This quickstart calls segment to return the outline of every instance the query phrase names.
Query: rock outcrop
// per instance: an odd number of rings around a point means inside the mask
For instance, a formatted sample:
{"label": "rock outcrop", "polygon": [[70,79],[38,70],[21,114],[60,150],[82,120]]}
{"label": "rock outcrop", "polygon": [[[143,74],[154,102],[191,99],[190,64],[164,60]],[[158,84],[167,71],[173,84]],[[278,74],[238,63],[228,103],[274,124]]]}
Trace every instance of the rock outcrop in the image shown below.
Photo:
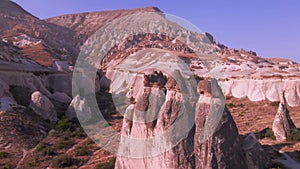
{"label": "rock outcrop", "polygon": [[274,78],[276,77],[265,79],[260,77],[259,79],[243,78],[235,78],[225,82],[224,86],[225,88],[225,94],[229,96],[233,96],[236,98],[241,98],[248,97],[252,101],[257,101],[268,100],[274,102],[280,101],[281,97],[280,91],[285,91],[285,95],[286,105],[290,106],[295,107],[300,105],[300,83],[299,78],[286,78],[288,79]]}
{"label": "rock outcrop", "polygon": [[[164,96],[163,91],[159,89],[153,89],[145,88],[145,92],[138,98],[136,105],[132,105],[127,108],[123,122],[121,134],[133,140],[122,143],[122,139],[120,149],[123,155],[127,155],[130,157],[122,156],[118,156],[115,169],[136,168],[144,168],[142,169],[159,168],[165,169],[172,168],[194,168],[193,145],[193,131],[192,129],[188,137],[181,140],[173,147],[171,147],[169,142],[164,146],[163,142],[171,139],[169,135],[162,137],[159,135],[166,133],[168,128],[172,129],[173,136],[180,135],[180,130],[171,127],[174,122],[175,121],[182,103],[182,94],[174,91],[168,91],[166,96]],[[145,116],[150,116],[155,117],[155,114],[161,113],[158,119],[151,122],[146,122],[147,118],[142,117],[140,113],[146,111]],[[155,139],[162,138],[156,142],[156,146],[151,145],[147,140],[151,141],[151,138]],[[150,95],[159,95],[160,100],[156,101],[154,97],[148,96]],[[146,141],[143,143],[138,141],[134,142],[135,138],[140,138]],[[164,152],[165,147],[168,151]]]}
{"label": "rock outcrop", "polygon": [[69,107],[66,112],[66,118],[71,119],[69,120],[77,119],[77,118],[83,122],[90,120],[92,118],[91,113],[91,111],[89,105],[87,105],[86,100],[85,98],[81,99],[81,98],[78,94],[72,101],[69,106]]}
{"label": "rock outcrop", "polygon": [[[208,140],[202,143],[198,143],[200,138],[196,137],[195,144],[195,158],[196,168],[203,169],[211,169],[216,168],[223,169],[227,168],[234,169],[247,168],[247,162],[242,148],[241,141],[238,134],[237,128],[228,110],[225,110],[223,113],[222,118],[216,130],[211,137],[208,138]],[[198,136],[202,129],[201,125],[205,125],[199,121],[204,121],[206,115],[201,113],[203,115],[198,117],[199,120],[196,124],[196,131],[195,135]],[[209,112],[210,106],[202,104],[200,108],[203,112]]]}
{"label": "rock outcrop", "polygon": [[[196,168],[202,169],[211,168],[229,168],[231,169],[246,168],[247,164],[246,159],[243,153],[241,139],[240,141],[238,131],[234,121],[229,111],[223,105],[223,110],[214,109],[215,106],[222,106],[222,104],[225,104],[223,94],[216,81],[205,80],[200,82],[198,86],[201,95],[200,95],[198,111],[195,125],[196,125],[194,149],[195,153],[195,160]],[[218,102],[212,102],[214,98]]]}
{"label": "rock outcrop", "polygon": [[[143,150],[137,142],[126,142],[129,144],[121,143],[120,149],[124,151],[128,151],[126,155],[132,155],[135,157],[130,157],[118,156],[116,163],[116,169],[135,168],[141,168],[145,169],[156,168],[172,168],[181,169],[186,168],[209,169],[227,169],[225,168],[235,169],[245,168],[254,169],[267,168],[271,163],[270,159],[254,136],[249,136],[242,140],[240,139],[236,125],[230,113],[226,108],[218,112],[212,112],[218,110],[213,107],[221,105],[214,105],[211,103],[220,104],[224,98],[221,90],[215,80],[211,81],[207,79],[200,81],[198,88],[200,95],[196,116],[195,126],[190,130],[188,135],[169,150],[152,157],[147,157],[148,153],[156,149],[158,147],[146,146]],[[131,105],[127,108],[123,122],[122,134],[130,138],[148,138],[156,137],[160,133],[164,133],[171,126],[177,115],[183,101],[180,92],[167,90],[167,94],[164,98],[162,89],[145,87],[143,91],[138,99],[136,104]],[[156,111],[162,112],[156,121],[147,123],[143,121],[145,116],[141,116],[141,112],[147,112],[146,116],[149,116],[149,113],[157,114]],[[155,93],[161,95],[159,100],[153,100],[148,96]],[[172,131],[175,136],[181,130]],[[163,101],[162,105],[158,104],[153,107],[157,102]],[[137,154],[144,155],[139,157]]]}
{"label": "rock outcrop", "polygon": [[72,100],[67,94],[59,92],[56,92],[52,94],[51,98],[54,100],[58,101],[58,102],[67,104],[71,103]]}
{"label": "rock outcrop", "polygon": [[284,95],[285,92],[282,93],[281,101],[279,105],[278,110],[273,122],[272,129],[277,141],[283,141],[287,139],[287,137],[291,130],[297,129],[291,118],[289,114],[289,112],[287,108],[285,99]]}
{"label": "rock outcrop", "polygon": [[272,162],[270,158],[266,152],[264,150],[254,134],[255,133],[250,133],[250,134],[246,136],[243,140],[243,149],[246,157],[247,165],[248,169],[261,169],[268,168],[272,166]]}

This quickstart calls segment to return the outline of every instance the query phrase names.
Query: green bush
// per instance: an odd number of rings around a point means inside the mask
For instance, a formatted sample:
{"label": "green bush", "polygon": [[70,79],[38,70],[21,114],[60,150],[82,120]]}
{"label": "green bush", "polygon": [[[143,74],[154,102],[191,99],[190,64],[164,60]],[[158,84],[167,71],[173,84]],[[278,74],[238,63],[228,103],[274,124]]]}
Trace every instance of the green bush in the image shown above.
{"label": "green bush", "polygon": [[79,138],[83,138],[87,136],[84,130],[80,127],[79,127],[77,128],[76,128],[74,132],[72,132],[71,136],[74,137]]}
{"label": "green bush", "polygon": [[291,141],[295,141],[296,142],[300,141],[300,131],[298,130],[291,130],[289,134],[287,136],[287,140]]}
{"label": "green bush", "polygon": [[43,152],[41,153],[45,156],[51,156],[56,155],[56,153],[53,149],[53,148],[50,147],[47,143],[43,142],[40,142],[42,143],[38,143],[40,144],[38,145],[36,150],[39,152]]}
{"label": "green bush", "polygon": [[46,156],[52,156],[56,155],[56,152],[50,147],[48,147],[43,150],[43,155]]}
{"label": "green bush", "polygon": [[241,103],[242,104],[234,105],[233,103],[229,103],[228,105],[227,103],[227,107],[232,108],[239,107],[243,108],[245,105]]}
{"label": "green bush", "polygon": [[6,152],[0,152],[0,159],[4,159],[9,157],[7,156],[10,155]]}
{"label": "green bush", "polygon": [[230,108],[232,108],[236,106],[232,103],[230,103],[226,105]]}
{"label": "green bush", "polygon": [[74,144],[75,143],[71,140],[61,140],[56,146],[56,148],[61,149],[65,148],[69,148],[73,146]]}
{"label": "green bush", "polygon": [[244,106],[244,104],[240,103],[242,104],[238,104],[237,107],[239,107],[243,108]]}
{"label": "green bush", "polygon": [[267,128],[263,130],[262,133],[261,137],[264,138],[269,138],[273,140],[276,140],[276,138],[272,130],[273,129]]}
{"label": "green bush", "polygon": [[109,162],[103,163],[96,165],[96,169],[114,169],[116,158],[112,158]]}
{"label": "green bush", "polygon": [[78,156],[86,156],[90,154],[91,152],[87,146],[81,146],[75,149],[75,155]]}
{"label": "green bush", "polygon": [[63,132],[69,130],[73,129],[72,128],[72,123],[67,119],[63,119],[59,121],[58,122],[56,126],[56,130]]}
{"label": "green bush", "polygon": [[52,163],[52,167],[58,168],[62,168],[69,167],[76,164],[76,160],[71,157],[67,155],[61,155],[59,156],[58,156],[54,158],[53,157]]}
{"label": "green bush", "polygon": [[36,150],[39,152],[46,148],[48,145],[44,142],[40,142],[38,145]]}
{"label": "green bush", "polygon": [[94,140],[93,140],[90,138],[89,137],[87,144],[95,144]]}

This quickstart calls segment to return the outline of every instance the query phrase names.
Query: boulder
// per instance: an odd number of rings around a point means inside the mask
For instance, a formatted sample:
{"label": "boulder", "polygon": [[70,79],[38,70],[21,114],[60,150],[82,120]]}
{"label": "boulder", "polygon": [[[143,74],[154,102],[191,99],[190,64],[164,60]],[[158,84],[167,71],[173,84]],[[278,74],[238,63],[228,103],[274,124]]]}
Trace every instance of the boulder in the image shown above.
{"label": "boulder", "polygon": [[43,119],[48,120],[52,123],[56,123],[58,119],[57,117],[57,113],[55,110],[54,106],[49,99],[40,92],[38,90],[31,95],[31,101],[29,107],[37,114],[43,118]]}
{"label": "boulder", "polygon": [[65,103],[69,104],[72,100],[66,93],[60,92],[54,92],[56,93],[52,94],[51,99],[55,100],[61,103]]}

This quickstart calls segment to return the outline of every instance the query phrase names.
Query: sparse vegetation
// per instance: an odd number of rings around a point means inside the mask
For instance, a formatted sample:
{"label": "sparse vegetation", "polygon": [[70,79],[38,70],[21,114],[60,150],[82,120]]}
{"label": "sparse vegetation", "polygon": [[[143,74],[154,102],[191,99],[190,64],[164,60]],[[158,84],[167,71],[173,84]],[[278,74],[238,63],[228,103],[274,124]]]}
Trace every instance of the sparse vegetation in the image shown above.
{"label": "sparse vegetation", "polygon": [[96,167],[96,169],[114,169],[116,158],[112,158],[109,162],[98,164]]}
{"label": "sparse vegetation", "polygon": [[78,156],[86,156],[90,154],[91,154],[91,152],[87,146],[79,146],[81,147],[77,147],[75,150],[75,155]]}
{"label": "sparse vegetation", "polygon": [[35,163],[39,163],[40,162],[39,159],[39,155],[38,154],[34,154],[33,156],[34,160]]}
{"label": "sparse vegetation", "polygon": [[287,140],[291,141],[295,141],[296,142],[300,141],[300,131],[298,130],[294,130],[290,131],[290,132],[287,136]]}
{"label": "sparse vegetation", "polygon": [[48,147],[47,148],[43,150],[43,155],[46,156],[52,156],[56,155],[56,153],[52,148]]}
{"label": "sparse vegetation", "polygon": [[241,103],[241,104],[236,105],[232,103],[227,104],[227,107],[232,108],[240,107],[243,108],[244,106],[245,105]]}
{"label": "sparse vegetation", "polygon": [[238,104],[237,107],[239,107],[243,108],[244,106],[244,104]]}
{"label": "sparse vegetation", "polygon": [[43,152],[41,153],[45,156],[52,156],[56,154],[56,153],[47,143],[43,142],[39,143],[39,145],[37,147],[37,151],[39,152]]}
{"label": "sparse vegetation", "polygon": [[269,138],[273,140],[276,140],[276,138],[271,128],[267,128],[263,130],[261,136],[261,138]]}
{"label": "sparse vegetation", "polygon": [[76,159],[74,159],[71,157],[67,155],[63,154],[63,155],[58,156],[54,158],[53,157],[52,163],[52,167],[58,168],[62,168],[69,167],[76,164]]}
{"label": "sparse vegetation", "polygon": [[10,163],[6,164],[3,168],[4,169],[13,169],[15,167],[11,164]]}
{"label": "sparse vegetation", "polygon": [[66,140],[64,139],[60,141],[56,146],[56,148],[61,149],[69,148],[73,146],[74,145],[74,141],[70,140]]}
{"label": "sparse vegetation", "polygon": [[93,140],[90,138],[89,137],[87,144],[91,145],[89,144],[95,144],[94,140]]}
{"label": "sparse vegetation", "polygon": [[87,136],[84,130],[80,127],[79,127],[75,129],[75,131],[71,133],[71,136],[74,137],[79,138],[83,138]]}
{"label": "sparse vegetation", "polygon": [[236,106],[232,103],[228,103],[230,104],[227,104],[227,107],[232,108]]}
{"label": "sparse vegetation", "polygon": [[9,157],[7,156],[10,155],[6,152],[0,152],[0,159],[4,159]]}
{"label": "sparse vegetation", "polygon": [[59,121],[58,122],[56,126],[56,130],[63,132],[64,131],[71,130],[72,128],[72,123],[67,119],[63,119]]}
{"label": "sparse vegetation", "polygon": [[40,152],[41,151],[47,147],[47,144],[44,142],[40,142],[37,147],[36,150]]}
{"label": "sparse vegetation", "polygon": [[27,166],[31,168],[35,166],[35,163],[33,162],[29,162],[28,161]]}

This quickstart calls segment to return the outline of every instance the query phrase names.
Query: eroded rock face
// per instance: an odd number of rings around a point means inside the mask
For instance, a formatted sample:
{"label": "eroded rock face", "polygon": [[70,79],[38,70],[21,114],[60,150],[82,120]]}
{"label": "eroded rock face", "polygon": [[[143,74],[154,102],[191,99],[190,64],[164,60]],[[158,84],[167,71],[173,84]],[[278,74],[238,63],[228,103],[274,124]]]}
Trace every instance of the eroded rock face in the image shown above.
{"label": "eroded rock face", "polygon": [[[198,89],[201,95],[198,104],[196,120],[196,127],[194,148],[195,156],[195,162],[196,168],[202,169],[217,168],[221,169],[226,168],[234,169],[247,168],[247,163],[242,150],[241,143],[236,125],[230,113],[226,108],[219,113],[212,111],[213,99],[218,101],[214,103],[222,103],[224,101],[224,97],[220,88],[215,80],[204,80],[198,84]],[[217,124],[216,128],[211,127],[216,119]],[[207,127],[205,123],[209,123]]]}
{"label": "eroded rock face", "polygon": [[241,78],[239,79],[233,79],[226,82],[225,83],[225,89],[226,87],[225,94],[227,95],[231,95],[237,98],[242,98],[247,97],[252,101],[256,101],[269,100],[273,102],[278,101],[280,101],[281,97],[280,91],[285,91],[285,96],[284,96],[287,105],[295,107],[300,105],[300,82],[297,78],[295,79],[278,79],[274,78],[270,79],[249,79]]}
{"label": "eroded rock face", "polygon": [[[164,133],[175,122],[180,109],[185,106],[182,99],[182,94],[173,90],[174,91],[167,91],[166,95],[164,95],[164,89],[144,87],[144,90],[138,98],[136,104],[131,104],[126,110],[121,133],[126,136],[132,138],[136,138],[147,139],[155,137],[159,137],[159,135]],[[119,148],[122,152],[133,156],[131,157],[118,157],[116,163],[116,169],[139,168],[146,168],[144,169],[157,168],[165,169],[174,168],[178,168],[182,169],[195,168],[193,152],[193,142],[194,128],[189,133],[187,137],[179,141],[174,147],[163,153],[159,153],[158,147],[164,149],[163,144],[157,144],[157,147],[148,146],[141,148],[139,142],[127,142],[123,140],[124,142]],[[181,130],[173,129],[172,132],[174,136]],[[168,137],[162,139],[160,143],[164,142]],[[188,125],[188,118],[185,125],[184,122],[182,126]],[[140,157],[135,159],[134,156]]]}
{"label": "eroded rock face", "polygon": [[[244,141],[239,138],[238,130],[234,121],[230,113],[227,108],[223,109],[221,113],[211,112],[212,103],[220,103],[224,98],[220,88],[215,80],[202,80],[198,85],[198,90],[200,93],[196,115],[192,118],[196,119],[194,126],[184,138],[168,151],[162,153],[152,157],[147,157],[147,153],[162,145],[158,144],[156,147],[146,146],[148,148],[141,148],[137,142],[121,142],[119,151],[126,151],[126,155],[132,155],[143,154],[144,156],[138,158],[119,156],[116,162],[116,169],[138,168],[148,169],[153,168],[161,168],[165,169],[169,168],[182,169],[180,168],[215,169],[239,169],[243,168],[247,169],[264,168],[270,164],[270,159],[264,152],[259,143],[255,138],[246,138]],[[182,98],[182,93],[174,90],[167,90],[165,97],[163,89],[151,87],[145,87],[136,100],[136,103],[128,106],[126,110],[121,133],[130,138],[140,138],[149,139],[165,132],[173,124],[184,101]],[[213,120],[217,119],[216,128],[213,127],[214,124],[205,125]],[[149,122],[144,121],[148,118],[155,119],[157,116],[157,120]],[[177,129],[172,132],[175,136],[181,129]],[[221,115],[219,122],[217,115]],[[215,130],[209,134],[210,129]],[[157,96],[151,98],[151,94]],[[162,102],[164,104],[154,104]]]}
{"label": "eroded rock face", "polygon": [[84,97],[82,100],[78,94],[72,101],[69,106],[68,110],[66,112],[66,118],[71,119],[69,120],[77,119],[77,118],[81,120],[83,122],[87,121],[91,119],[91,111],[89,106],[87,105],[86,100]]}
{"label": "eroded rock face", "polygon": [[291,130],[296,129],[295,125],[291,119],[289,112],[285,103],[286,103],[284,96],[284,92],[282,95],[281,102],[279,105],[279,107],[273,123],[272,128],[273,131],[277,141],[282,141],[286,140],[287,136]]}
{"label": "eroded rock face", "polygon": [[[241,145],[241,142],[238,136],[237,128],[228,110],[224,110],[223,116],[217,129],[215,133],[208,140],[201,144],[197,143],[198,140],[195,141],[195,158],[197,168],[202,169],[213,168],[226,169],[224,168],[233,169],[247,168],[247,163],[245,158],[243,152]],[[201,122],[195,124],[200,127],[196,127],[196,133],[201,131]],[[209,109],[209,105],[202,105],[202,110],[206,111]],[[206,116],[200,116],[200,120],[201,119]]]}
{"label": "eroded rock face", "polygon": [[36,114],[40,115],[43,119],[48,120],[52,123],[56,123],[58,119],[57,118],[57,112],[56,112],[54,107],[50,100],[40,92],[38,90],[31,95],[31,99],[30,106],[29,106]]}

